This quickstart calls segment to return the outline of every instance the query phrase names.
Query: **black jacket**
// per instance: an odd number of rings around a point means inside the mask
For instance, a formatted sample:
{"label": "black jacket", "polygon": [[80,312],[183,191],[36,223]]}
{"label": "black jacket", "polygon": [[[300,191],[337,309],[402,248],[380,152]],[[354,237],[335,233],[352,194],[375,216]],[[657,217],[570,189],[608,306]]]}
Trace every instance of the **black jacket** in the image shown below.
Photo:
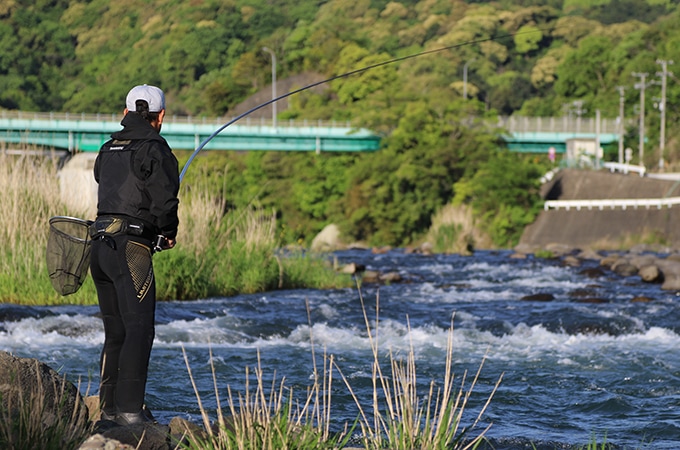
{"label": "black jacket", "polygon": [[118,215],[136,219],[154,228],[154,233],[173,239],[176,237],[178,224],[177,210],[178,206],[179,177],[178,162],[164,138],[143,118],[135,112],[128,112],[120,123],[124,128],[120,131],[112,134],[111,139],[102,146],[94,164],[94,176],[99,185],[97,215]]}

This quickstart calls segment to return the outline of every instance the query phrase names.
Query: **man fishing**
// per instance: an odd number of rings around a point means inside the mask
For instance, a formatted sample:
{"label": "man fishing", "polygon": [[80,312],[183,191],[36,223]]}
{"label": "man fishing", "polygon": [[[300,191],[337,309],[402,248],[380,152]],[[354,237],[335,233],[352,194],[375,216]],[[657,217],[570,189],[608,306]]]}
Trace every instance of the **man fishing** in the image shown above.
{"label": "man fishing", "polygon": [[142,423],[153,420],[143,408],[149,361],[155,333],[155,312],[156,294],[152,258],[154,252],[174,247],[179,222],[177,212],[178,207],[179,173],[177,160],[165,139],[159,135],[165,114],[165,100],[163,91],[156,86],[138,85],[128,92],[122,123],[123,129],[112,134],[110,139],[101,147],[94,166],[94,177],[98,184],[97,218],[90,229],[92,244],[90,268],[96,288],[105,331],[105,338],[100,361],[100,387],[101,419],[114,421],[122,425]]}

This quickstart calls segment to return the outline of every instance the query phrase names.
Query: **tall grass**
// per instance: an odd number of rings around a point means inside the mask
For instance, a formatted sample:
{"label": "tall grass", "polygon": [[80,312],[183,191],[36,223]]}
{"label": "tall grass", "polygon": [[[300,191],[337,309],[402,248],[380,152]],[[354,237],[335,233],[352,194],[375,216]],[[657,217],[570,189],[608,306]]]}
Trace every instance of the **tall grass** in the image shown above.
{"label": "tall grass", "polygon": [[[226,411],[222,409],[217,383],[217,377],[213,370],[213,377],[217,402],[217,427],[212,425],[207,412],[202,405],[202,401],[194,382],[185,352],[185,360],[201,411],[206,435],[190,434],[184,445],[185,449],[200,450],[226,450],[230,449],[275,450],[335,449],[344,447],[348,442],[351,429],[338,433],[331,433],[329,428],[330,420],[327,414],[330,410],[330,395],[332,381],[330,367],[333,358],[326,359],[323,372],[326,376],[322,379],[315,378],[312,386],[307,389],[302,404],[294,402],[295,392],[285,386],[285,378],[279,384],[274,377],[270,385],[265,385],[264,375],[258,352],[258,363],[252,375],[247,367],[245,372],[246,382],[244,393],[235,394],[228,386]],[[254,376],[255,386],[251,387],[251,380]]]}
{"label": "tall grass", "polygon": [[[460,385],[457,389],[454,385],[455,379],[453,372],[453,320],[449,329],[443,378],[438,388],[436,380],[432,380],[424,397],[418,386],[415,352],[412,343],[405,361],[396,359],[390,351],[390,371],[385,375],[380,363],[379,344],[376,331],[371,330],[363,299],[360,295],[365,322],[373,355],[372,373],[373,391],[372,402],[368,411],[354,392],[347,378],[343,374],[342,378],[351,393],[360,412],[363,445],[367,449],[423,450],[466,449],[475,448],[482,443],[489,425],[475,435],[475,430],[498,387],[502,378],[502,374],[469,428],[463,427],[463,417],[471,395],[478,381],[483,365],[483,360],[472,381],[467,385],[467,371],[462,377]],[[377,330],[378,316],[375,320]]]}
{"label": "tall grass", "polygon": [[[198,401],[207,435],[191,434],[185,447],[192,450],[263,449],[335,449],[344,447],[352,439],[368,450],[389,449],[417,450],[472,449],[481,444],[490,425],[479,431],[475,430],[500,383],[500,378],[472,423],[467,428],[462,426],[467,405],[482,369],[481,364],[472,382],[468,385],[464,374],[460,387],[456,388],[452,371],[453,361],[452,326],[449,331],[442,387],[437,388],[435,380],[431,382],[427,391],[421,393],[417,380],[415,351],[412,345],[404,363],[389,352],[390,372],[383,372],[378,341],[370,327],[362,299],[362,305],[373,356],[372,367],[373,392],[367,409],[333,356],[324,352],[321,373],[317,369],[313,338],[310,334],[314,371],[313,382],[300,404],[293,402],[293,391],[285,388],[283,380],[278,387],[274,381],[268,391],[265,385],[258,352],[258,364],[255,370],[256,385],[253,393],[250,387],[250,372],[246,369],[246,391],[236,398],[228,386],[228,417],[221,407],[217,376],[212,365],[217,409],[217,430],[212,425],[197,389],[185,353],[185,360]],[[341,431],[335,434],[330,433],[333,371],[338,372],[360,412],[354,425],[346,423]],[[360,431],[358,438],[352,436],[357,426]]]}
{"label": "tall grass", "polygon": [[[11,390],[4,389],[0,404],[0,448],[10,450],[67,450],[76,449],[91,432],[84,405],[77,394],[77,389],[63,378],[58,384],[55,380],[53,385],[45,386],[36,360],[35,369],[37,383],[28,390],[15,389]],[[76,401],[68,405],[66,399],[75,397]]]}
{"label": "tall grass", "polygon": [[[181,187],[179,215],[181,220],[177,247],[154,256],[159,299],[190,299],[291,287],[336,287],[350,285],[350,276],[339,275],[330,270],[322,259],[307,256],[304,252],[280,254],[275,232],[276,224],[275,213],[249,208],[242,210],[227,210],[225,196],[206,194],[207,190],[197,186]],[[47,273],[45,254],[50,216],[71,216],[91,219],[86,211],[73,210],[61,200],[56,159],[32,156],[10,156],[0,150],[0,213],[0,301],[7,303],[32,304],[95,304],[97,300],[95,288],[89,276],[78,292],[66,297],[60,297],[53,289]]]}
{"label": "tall grass", "polygon": [[178,299],[260,292],[268,290],[299,287],[324,288],[350,286],[351,277],[334,273],[325,260],[307,254],[302,250],[290,252],[280,251],[276,233],[276,212],[251,207],[237,210],[227,208],[225,194],[214,194],[198,185],[183,186],[180,195],[180,225],[176,249],[156,255],[154,262],[158,274],[159,298]]}
{"label": "tall grass", "polygon": [[481,231],[475,222],[471,207],[463,204],[459,205],[447,204],[442,207],[432,218],[432,225],[425,239],[432,244],[434,252],[466,254],[470,254],[474,249],[487,248],[492,248],[493,244],[490,237],[485,233]]}
{"label": "tall grass", "polygon": [[[218,386],[218,378],[213,364],[212,349],[210,356],[216,403],[217,427],[213,427],[207,411],[204,407],[192,374],[186,353],[183,348],[184,358],[201,413],[206,435],[190,434],[183,447],[192,450],[226,450],[230,449],[275,450],[335,449],[344,447],[351,436],[352,429],[346,428],[338,433],[330,433],[330,410],[331,402],[333,357],[324,353],[322,370],[318,371],[312,339],[313,383],[307,389],[302,403],[294,403],[295,391],[285,386],[285,378],[277,385],[275,375],[269,387],[265,385],[259,350],[257,354],[257,365],[254,371],[255,389],[251,389],[251,375],[249,367],[245,368],[245,393],[234,394],[227,385],[227,411],[222,408]],[[308,318],[310,317],[308,302],[307,304]]]}
{"label": "tall grass", "polygon": [[[0,284],[0,301],[33,304],[53,303],[57,298],[50,283],[45,263],[45,251],[49,218],[56,215],[65,215],[67,209],[60,198],[57,180],[57,167],[54,159],[25,156],[10,156],[0,150],[0,212]],[[94,293],[92,287],[85,287],[84,292]]]}

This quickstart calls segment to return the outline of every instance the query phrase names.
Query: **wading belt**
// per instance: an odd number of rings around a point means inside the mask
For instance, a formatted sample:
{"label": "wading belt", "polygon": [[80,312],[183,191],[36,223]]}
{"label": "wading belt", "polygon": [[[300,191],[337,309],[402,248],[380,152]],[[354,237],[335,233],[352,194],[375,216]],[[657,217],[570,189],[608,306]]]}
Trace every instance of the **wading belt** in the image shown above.
{"label": "wading belt", "polygon": [[90,227],[89,232],[91,238],[96,239],[105,236],[113,237],[124,234],[146,238],[153,241],[155,234],[152,230],[141,222],[118,216],[99,216]]}

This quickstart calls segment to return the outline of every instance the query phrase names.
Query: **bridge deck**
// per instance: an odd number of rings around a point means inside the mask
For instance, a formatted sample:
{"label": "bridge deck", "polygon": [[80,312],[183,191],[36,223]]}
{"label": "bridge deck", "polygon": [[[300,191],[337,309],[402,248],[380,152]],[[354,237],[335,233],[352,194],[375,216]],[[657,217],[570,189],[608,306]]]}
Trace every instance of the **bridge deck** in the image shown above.
{"label": "bridge deck", "polygon": [[[277,126],[273,127],[270,121],[262,119],[253,120],[247,117],[226,128],[204,147],[208,150],[246,150],[367,152],[379,149],[381,137],[369,130],[353,128],[348,124],[316,121],[277,121]],[[0,111],[0,142],[79,151],[97,151],[113,132],[120,129],[121,114],[92,114],[40,113],[13,111]],[[495,126],[505,130],[503,136],[510,151],[547,153],[551,146],[558,153],[565,153],[568,139],[598,139],[602,145],[618,141],[618,123],[608,118],[600,122],[601,133],[596,133],[593,119],[554,118],[499,118]],[[168,116],[164,122],[162,134],[173,148],[191,150],[196,147],[232,118],[204,118]]]}
{"label": "bridge deck", "polygon": [[[359,152],[378,150],[380,143],[380,137],[365,129],[354,129],[349,126],[326,122],[281,122],[276,128],[260,123],[244,120],[245,125],[240,123],[229,126],[207,144],[205,148],[215,150],[228,150],[339,151]],[[97,151],[110,137],[111,133],[120,129],[121,116],[95,115],[55,115],[26,113],[14,117],[0,116],[0,141],[17,144],[24,143],[32,145],[83,151]],[[222,122],[217,119],[206,120],[168,117],[164,123],[162,133],[172,148],[192,150],[227,121]]]}

